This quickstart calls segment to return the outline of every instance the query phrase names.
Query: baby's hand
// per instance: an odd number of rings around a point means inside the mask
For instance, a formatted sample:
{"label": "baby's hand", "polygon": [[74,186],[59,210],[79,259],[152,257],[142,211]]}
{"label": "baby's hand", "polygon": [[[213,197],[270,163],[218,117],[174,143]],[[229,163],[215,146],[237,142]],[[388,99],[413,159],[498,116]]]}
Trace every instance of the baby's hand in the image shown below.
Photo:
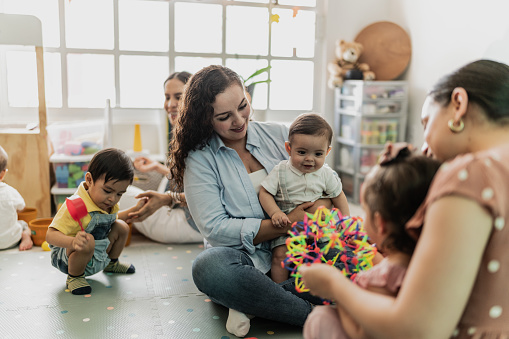
{"label": "baby's hand", "polygon": [[273,214],[271,219],[272,219],[273,226],[277,227],[278,228],[282,228],[286,226],[291,223],[290,219],[288,218],[286,214],[281,211],[280,211]]}
{"label": "baby's hand", "polygon": [[87,232],[81,231],[79,232],[78,232],[73,240],[72,244],[72,248],[76,251],[81,250],[87,245],[89,240]]}

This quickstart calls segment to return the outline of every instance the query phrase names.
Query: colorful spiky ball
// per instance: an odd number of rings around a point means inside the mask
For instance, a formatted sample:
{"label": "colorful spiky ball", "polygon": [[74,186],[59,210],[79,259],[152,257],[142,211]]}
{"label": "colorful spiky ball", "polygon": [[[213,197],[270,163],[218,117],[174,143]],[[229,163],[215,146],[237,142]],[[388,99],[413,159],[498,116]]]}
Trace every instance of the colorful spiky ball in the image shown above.
{"label": "colorful spiky ball", "polygon": [[291,272],[290,275],[295,278],[296,292],[303,292],[310,291],[303,284],[299,271],[299,267],[304,264],[319,263],[325,263],[331,265],[340,266],[343,274],[353,280],[358,272],[369,269],[373,266],[373,259],[377,251],[376,247],[367,242],[368,237],[363,228],[363,220],[359,217],[342,216],[340,211],[334,207],[331,211],[323,206],[318,208],[314,214],[307,214],[302,222],[297,222],[292,225],[292,229],[288,232],[289,236],[286,241],[287,255],[282,265]]}

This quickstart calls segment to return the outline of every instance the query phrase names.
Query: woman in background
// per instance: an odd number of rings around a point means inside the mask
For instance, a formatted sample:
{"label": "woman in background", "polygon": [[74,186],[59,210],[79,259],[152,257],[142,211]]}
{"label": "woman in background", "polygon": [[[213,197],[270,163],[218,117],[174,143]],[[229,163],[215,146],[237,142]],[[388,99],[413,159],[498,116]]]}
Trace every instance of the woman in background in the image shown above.
{"label": "woman in background", "polygon": [[[191,217],[187,207],[185,194],[181,191],[175,190],[172,180],[169,180],[164,193],[153,191],[144,191],[138,188],[131,186],[120,202],[122,208],[136,205],[136,199],[146,199],[145,205],[137,211],[129,214],[128,222],[133,222],[136,229],[141,233],[152,240],[164,243],[190,243],[203,241],[203,237],[199,233]],[[178,118],[178,106],[184,91],[184,87],[191,75],[187,72],[174,72],[164,82],[165,97],[164,108],[168,115],[168,118],[172,131]],[[157,171],[166,177],[169,173],[169,169],[162,164],[145,157],[137,157],[134,162],[135,168],[142,172]]]}

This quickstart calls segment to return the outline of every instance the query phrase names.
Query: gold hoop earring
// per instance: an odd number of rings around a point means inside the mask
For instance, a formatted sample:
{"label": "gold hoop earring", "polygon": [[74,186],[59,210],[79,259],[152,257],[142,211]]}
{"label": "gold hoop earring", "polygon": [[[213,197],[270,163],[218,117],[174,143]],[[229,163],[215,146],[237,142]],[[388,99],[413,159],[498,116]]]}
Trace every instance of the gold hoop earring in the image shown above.
{"label": "gold hoop earring", "polygon": [[450,130],[454,133],[458,133],[463,131],[464,129],[464,123],[462,119],[459,120],[458,125],[456,125],[453,119],[450,119],[448,122],[448,126]]}

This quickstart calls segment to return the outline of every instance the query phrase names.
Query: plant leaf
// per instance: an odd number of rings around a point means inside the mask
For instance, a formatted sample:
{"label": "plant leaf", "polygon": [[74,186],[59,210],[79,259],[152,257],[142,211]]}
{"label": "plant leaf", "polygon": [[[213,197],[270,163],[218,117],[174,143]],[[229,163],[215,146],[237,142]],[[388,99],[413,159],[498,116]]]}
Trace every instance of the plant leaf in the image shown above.
{"label": "plant leaf", "polygon": [[253,85],[261,83],[268,83],[272,81],[273,80],[268,79],[266,80],[259,81],[255,82],[249,84],[252,85]]}
{"label": "plant leaf", "polygon": [[256,71],[243,81],[245,82],[254,77],[265,72],[268,72],[269,68],[270,70],[272,66],[267,66],[267,67],[260,69]]}

